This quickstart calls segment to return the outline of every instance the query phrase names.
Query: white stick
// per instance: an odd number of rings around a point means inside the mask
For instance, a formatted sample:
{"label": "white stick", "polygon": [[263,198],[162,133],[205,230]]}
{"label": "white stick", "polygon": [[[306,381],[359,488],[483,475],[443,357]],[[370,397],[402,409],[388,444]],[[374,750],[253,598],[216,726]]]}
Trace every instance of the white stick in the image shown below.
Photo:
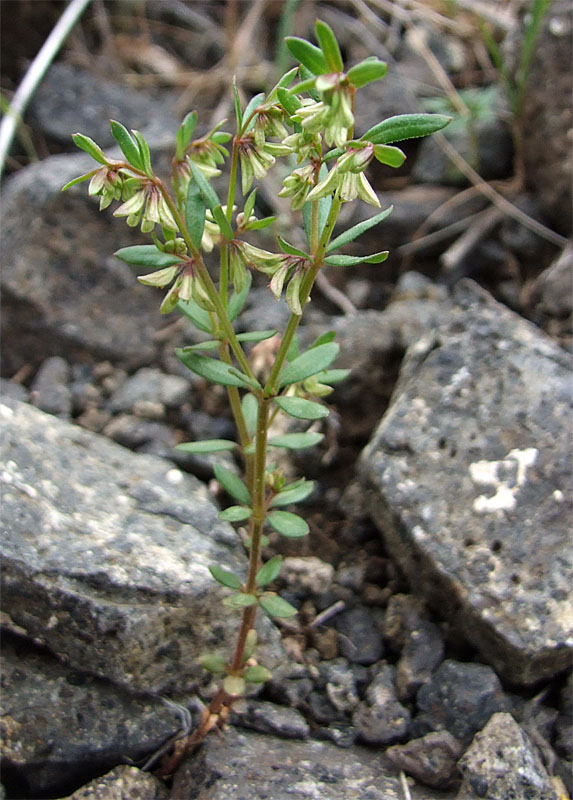
{"label": "white stick", "polygon": [[29,102],[54,58],[77,21],[91,0],[71,0],[30,66],[10,103],[10,109],[5,115],[0,125],[0,175],[2,174],[7,156],[17,127]]}

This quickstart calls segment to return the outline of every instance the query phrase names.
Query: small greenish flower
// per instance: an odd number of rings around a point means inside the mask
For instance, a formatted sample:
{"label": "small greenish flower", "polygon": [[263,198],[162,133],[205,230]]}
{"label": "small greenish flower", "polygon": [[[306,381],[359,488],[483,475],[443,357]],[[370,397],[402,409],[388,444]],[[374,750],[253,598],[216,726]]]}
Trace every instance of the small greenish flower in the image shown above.
{"label": "small greenish flower", "polygon": [[314,167],[310,164],[294,170],[292,174],[286,177],[283,182],[283,188],[279,193],[279,197],[291,197],[291,208],[294,210],[300,210],[306,201],[308,195],[314,185]]}
{"label": "small greenish flower", "polygon": [[292,152],[290,147],[282,144],[263,141],[262,146],[256,143],[254,131],[241,137],[238,148],[241,166],[242,190],[244,196],[248,193],[254,178],[260,179],[264,177],[275,162],[277,157],[288,155]]}
{"label": "small greenish flower", "polygon": [[90,196],[100,196],[100,210],[107,208],[113,200],[121,200],[122,196],[124,180],[121,174],[114,169],[107,166],[103,166],[94,173],[89,185],[88,192]]}
{"label": "small greenish flower", "polygon": [[343,147],[351,135],[354,123],[354,115],[352,111],[352,102],[353,88],[349,83],[344,73],[332,73],[318,76],[316,80],[315,86],[321,96],[321,101],[306,100],[291,119],[301,124],[302,128],[309,133],[316,134],[323,130],[326,144],[330,146]]}
{"label": "small greenish flower", "polygon": [[162,288],[172,284],[160,307],[160,313],[167,314],[174,310],[180,300],[187,302],[192,298],[202,307],[213,310],[201,282],[195,271],[195,266],[192,259],[182,259],[180,263],[138,277],[138,281],[146,285]]}
{"label": "small greenish flower", "polygon": [[278,105],[267,106],[258,111],[253,130],[255,142],[259,148],[263,146],[266,138],[274,137],[283,140],[287,135],[287,130],[284,125],[285,113]]}
{"label": "small greenish flower", "polygon": [[316,157],[320,157],[322,152],[322,138],[320,133],[312,133],[307,130],[303,129],[288,136],[283,140],[283,144],[291,148],[297,155],[297,162],[299,165],[302,161]]}
{"label": "small greenish flower", "polygon": [[151,180],[144,180],[139,182],[140,187],[131,198],[127,200],[115,210],[114,216],[121,217],[127,217],[127,224],[131,227],[136,227],[141,221],[141,230],[145,233],[153,232],[156,223],[169,230],[177,231],[178,227],[172,215],[170,208],[158,187]]}
{"label": "small greenish flower", "polygon": [[301,285],[310,263],[308,259],[301,256],[281,255],[269,253],[246,243],[238,243],[243,249],[243,257],[246,262],[263,273],[271,276],[269,286],[276,299],[280,299],[285,283],[287,284],[286,295],[285,297],[287,304],[293,313],[300,316],[303,312],[300,297]]}
{"label": "small greenish flower", "polygon": [[325,178],[312,189],[307,196],[307,200],[314,201],[330,195],[339,189],[341,199],[345,202],[349,202],[359,197],[366,202],[380,208],[380,201],[366,177],[364,171],[371,161],[375,154],[375,146],[368,142],[363,146],[349,147],[346,152],[341,156]]}

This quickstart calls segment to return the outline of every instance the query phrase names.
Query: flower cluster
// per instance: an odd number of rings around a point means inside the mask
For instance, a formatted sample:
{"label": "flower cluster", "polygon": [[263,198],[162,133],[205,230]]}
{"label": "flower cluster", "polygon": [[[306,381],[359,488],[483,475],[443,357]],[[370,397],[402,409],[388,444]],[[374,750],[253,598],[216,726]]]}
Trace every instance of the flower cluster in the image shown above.
{"label": "flower cluster", "polygon": [[331,194],[338,189],[342,200],[346,202],[354,201],[358,196],[367,203],[380,208],[380,201],[366,177],[364,171],[373,159],[374,155],[374,144],[366,143],[361,148],[350,147],[337,161],[326,177],[313,188],[306,197],[310,201],[316,200]]}
{"label": "flower cluster", "polygon": [[178,231],[178,226],[164,196],[154,180],[148,179],[137,180],[138,187],[134,194],[114,211],[114,216],[127,218],[126,222],[131,227],[135,227],[141,223],[141,231],[145,233],[153,232],[156,223],[171,231]]}
{"label": "flower cluster", "polygon": [[290,147],[283,143],[273,143],[259,138],[259,143],[254,130],[241,137],[238,143],[238,150],[241,167],[242,191],[244,195],[248,193],[254,178],[261,179],[275,163],[277,157],[289,155],[292,151]]}
{"label": "flower cluster", "polygon": [[311,134],[316,134],[323,131],[326,144],[330,146],[343,147],[351,136],[354,123],[354,115],[352,109],[353,88],[349,83],[344,73],[332,73],[316,77],[315,87],[321,97],[321,101],[305,100],[292,119],[300,124],[303,130]]}

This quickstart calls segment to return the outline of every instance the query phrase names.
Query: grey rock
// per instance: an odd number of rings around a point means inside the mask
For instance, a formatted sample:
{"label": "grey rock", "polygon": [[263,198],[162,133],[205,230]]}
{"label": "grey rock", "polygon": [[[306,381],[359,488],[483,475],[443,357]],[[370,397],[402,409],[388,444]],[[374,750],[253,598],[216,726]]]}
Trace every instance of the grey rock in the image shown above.
{"label": "grey rock", "polygon": [[[404,797],[399,778],[395,777],[380,754],[358,746],[345,750],[327,742],[286,740],[228,729],[224,737],[210,736],[197,754],[183,764],[174,779],[171,800],[191,800],[194,796],[206,800],[291,800],[295,798],[311,798],[315,800],[400,800]],[[432,789],[411,787],[412,800],[432,800],[438,796]]]}
{"label": "grey rock", "polygon": [[344,712],[352,712],[359,702],[356,677],[352,669],[345,660],[340,660],[340,663],[333,663],[327,666],[327,672],[326,693],[332,705],[338,710]]}
{"label": "grey rock", "polygon": [[573,243],[570,242],[562,251],[552,264],[537,277],[532,287],[532,299],[536,306],[536,311],[544,315],[560,318],[570,317],[573,311]]}
{"label": "grey rock", "polygon": [[508,703],[498,678],[489,666],[476,663],[463,663],[448,659],[441,664],[430,681],[420,689],[417,695],[416,702],[419,713],[415,720],[418,729],[425,726],[427,731],[445,729],[461,741],[467,745],[477,731],[481,730],[493,714],[507,709]]}
{"label": "grey rock", "polygon": [[111,255],[121,247],[142,242],[142,234],[99,212],[83,184],[62,193],[61,188],[67,181],[92,169],[94,162],[86,155],[51,157],[23,169],[7,180],[3,191],[1,237],[3,256],[2,292],[2,333],[6,357],[4,369],[12,375],[24,364],[38,364],[49,356],[59,355],[72,362],[110,359],[131,369],[150,362],[156,353],[154,335],[164,324],[159,313],[157,295],[139,284],[134,270]]}
{"label": "grey rock", "polygon": [[288,663],[282,664],[274,671],[271,679],[265,686],[266,694],[275,702],[294,708],[301,706],[312,690],[314,685],[307,668],[303,664]]}
{"label": "grey rock", "polygon": [[294,709],[266,702],[251,700],[234,706],[231,713],[231,723],[240,727],[249,728],[264,733],[269,733],[283,738],[304,739],[308,737],[310,730],[309,726],[302,714]]}
{"label": "grey rock", "polygon": [[352,721],[358,732],[359,739],[366,744],[384,746],[403,741],[407,738],[410,727],[411,716],[409,710],[398,701],[395,683],[396,671],[394,666],[386,665],[381,670],[369,686],[366,693],[366,702],[360,704],[353,714]]}
{"label": "grey rock", "polygon": [[178,442],[173,428],[165,423],[157,421],[153,421],[129,414],[121,414],[110,420],[103,430],[104,435],[112,439],[119,444],[131,449],[163,456],[173,455],[173,449]]}
{"label": "grey rock", "polygon": [[170,408],[177,408],[189,399],[189,395],[191,382],[180,376],[166,374],[156,368],[144,368],[139,370],[114,392],[109,401],[109,409],[115,413],[133,411],[135,407],[143,401],[154,403]]}
{"label": "grey rock", "polygon": [[315,721],[320,725],[329,725],[339,723],[348,723],[348,718],[347,714],[334,706],[325,692],[313,690],[308,698],[308,706],[310,713]]}
{"label": "grey rock", "polygon": [[70,369],[67,361],[60,357],[55,356],[45,360],[35,376],[31,389],[31,403],[43,411],[64,418],[70,418],[72,410],[72,393],[69,385],[70,377]]}
{"label": "grey rock", "polygon": [[101,777],[97,778],[62,800],[128,800],[168,800],[169,792],[165,784],[151,774],[129,766],[121,765]]}
{"label": "grey rock", "polygon": [[146,758],[180,728],[177,716],[158,699],[148,695],[132,695],[107,682],[64,666],[49,654],[22,641],[11,642],[5,638],[3,645],[2,740],[3,767],[14,791],[18,788],[19,796],[36,797],[68,791],[70,787],[81,785],[88,777],[103,773],[127,759],[135,761]]}
{"label": "grey rock", "polygon": [[558,800],[557,794],[553,788],[549,777],[530,740],[509,713],[495,713],[482,731],[476,735],[471,745],[459,762],[459,767],[464,777],[462,793],[467,792],[469,798],[486,797],[490,800],[506,800],[513,797],[531,800]]}
{"label": "grey rock", "polygon": [[413,345],[405,359],[391,406],[361,457],[359,469],[371,514],[384,536],[386,546],[420,594],[443,611],[488,662],[514,683],[528,684],[561,671],[569,665],[573,636],[568,619],[568,598],[573,572],[570,543],[571,469],[569,447],[571,393],[569,357],[541,331],[503,307],[469,281],[462,282],[456,292],[457,306],[442,329]]}
{"label": "grey rock", "polygon": [[317,739],[334,743],[337,747],[348,748],[354,745],[358,736],[358,731],[354,726],[342,723],[336,723],[328,725],[321,726],[314,734]]}
{"label": "grey rock", "polygon": [[[196,657],[203,651],[227,652],[236,626],[236,616],[220,605],[221,595],[207,568],[213,562],[241,574],[247,563],[232,528],[218,519],[218,511],[204,485],[158,458],[133,454],[114,443],[27,406],[6,401],[0,407],[4,534],[2,541],[5,610],[30,637],[37,637],[67,663],[132,687],[162,691],[173,685],[182,690],[194,685],[202,671]],[[279,636],[267,618],[260,618],[259,634],[269,646],[261,648],[261,660],[271,668],[280,657]]]}
{"label": "grey rock", "polygon": [[325,593],[330,588],[334,574],[334,567],[315,556],[297,557],[284,558],[281,573],[281,579],[284,583],[289,593],[298,596],[319,595]]}
{"label": "grey rock", "polygon": [[571,673],[561,693],[561,700],[556,727],[556,733],[555,748],[558,754],[569,761],[573,761],[573,673]]}
{"label": "grey rock", "polygon": [[0,399],[5,398],[10,398],[17,401],[23,402],[27,402],[29,397],[29,392],[25,387],[15,381],[0,377]]}
{"label": "grey rock", "polygon": [[367,665],[374,663],[382,658],[384,651],[382,636],[378,623],[378,618],[372,609],[362,606],[356,607],[343,612],[335,617],[335,626],[339,634],[339,645],[341,654],[353,663]]}
{"label": "grey rock", "polygon": [[413,777],[421,783],[439,789],[446,789],[456,787],[460,782],[460,775],[456,765],[463,752],[463,748],[460,742],[446,730],[436,732],[431,732],[420,738],[411,740],[405,744],[391,746],[384,753],[396,769],[402,770]]}
{"label": "grey rock", "polygon": [[164,91],[153,97],[147,92],[134,90],[98,76],[94,72],[64,63],[55,63],[51,67],[33,98],[31,110],[40,129],[49,137],[65,145],[72,145],[71,135],[79,131],[87,135],[105,148],[115,144],[109,125],[109,119],[121,121],[127,128],[141,131],[151,146],[171,146],[179,123],[174,111],[174,97]]}

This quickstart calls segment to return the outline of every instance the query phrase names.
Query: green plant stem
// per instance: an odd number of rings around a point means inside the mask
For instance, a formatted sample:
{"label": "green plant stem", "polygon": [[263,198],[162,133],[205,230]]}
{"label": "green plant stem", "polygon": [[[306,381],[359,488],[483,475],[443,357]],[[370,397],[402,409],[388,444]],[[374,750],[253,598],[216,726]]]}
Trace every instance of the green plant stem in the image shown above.
{"label": "green plant stem", "polygon": [[227,308],[228,295],[228,275],[229,253],[229,245],[225,243],[221,245],[220,256],[220,269],[219,292],[219,296],[224,307]]}
{"label": "green plant stem", "polygon": [[229,222],[231,222],[236,191],[237,176],[238,170],[238,151],[239,147],[238,136],[235,136],[233,140],[232,154],[231,157],[229,181],[227,199],[226,215]]}

